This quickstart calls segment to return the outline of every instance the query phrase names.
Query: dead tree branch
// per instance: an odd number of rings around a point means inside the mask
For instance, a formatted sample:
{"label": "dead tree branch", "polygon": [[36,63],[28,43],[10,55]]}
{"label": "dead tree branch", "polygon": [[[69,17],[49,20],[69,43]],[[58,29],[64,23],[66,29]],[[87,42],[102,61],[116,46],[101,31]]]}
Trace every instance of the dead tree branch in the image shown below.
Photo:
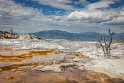
{"label": "dead tree branch", "polygon": [[[109,30],[111,29],[108,30],[108,34],[107,38],[106,37],[105,35],[103,36],[98,37],[98,43],[99,47],[101,47],[105,56],[109,57],[110,56],[111,46],[113,38],[111,37],[115,34]],[[108,39],[108,40],[106,39],[109,38]],[[97,48],[98,48],[98,47],[97,46]]]}

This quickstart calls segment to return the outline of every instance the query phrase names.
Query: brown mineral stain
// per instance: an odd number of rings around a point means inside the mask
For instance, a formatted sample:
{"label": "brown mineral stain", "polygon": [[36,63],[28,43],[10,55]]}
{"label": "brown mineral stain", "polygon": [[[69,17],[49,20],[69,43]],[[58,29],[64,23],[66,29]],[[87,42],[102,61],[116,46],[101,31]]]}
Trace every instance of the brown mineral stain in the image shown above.
{"label": "brown mineral stain", "polygon": [[[4,73],[4,78],[5,79],[0,79],[0,81],[2,80],[3,83],[6,81],[9,83],[11,81],[13,81],[13,83],[17,83],[15,82],[22,83],[123,83],[124,81],[120,79],[116,78],[112,78],[109,76],[108,75],[97,72],[91,71],[86,71],[82,72],[81,70],[72,70],[72,72],[67,72],[57,73],[49,71],[46,72],[36,71],[29,70],[27,71],[22,75],[21,73],[23,73],[23,71],[19,72],[20,71],[13,72],[12,71],[10,75],[9,73],[10,76],[7,76],[9,75]],[[14,74],[14,78],[11,76],[13,76],[12,74]]]}

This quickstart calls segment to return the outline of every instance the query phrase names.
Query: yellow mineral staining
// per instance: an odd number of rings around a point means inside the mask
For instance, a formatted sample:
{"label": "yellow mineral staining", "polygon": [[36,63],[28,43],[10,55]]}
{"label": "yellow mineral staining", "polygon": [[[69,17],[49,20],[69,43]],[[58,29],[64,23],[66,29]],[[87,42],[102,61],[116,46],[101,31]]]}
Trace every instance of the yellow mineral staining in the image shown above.
{"label": "yellow mineral staining", "polygon": [[39,55],[38,56],[42,55],[46,55],[58,52],[54,50],[32,50],[27,53],[18,55],[0,55],[0,62],[16,62],[21,61],[25,59],[30,58],[33,56]]}
{"label": "yellow mineral staining", "polygon": [[36,55],[46,55],[57,52],[54,50],[32,50],[34,51],[30,51],[29,54]]}

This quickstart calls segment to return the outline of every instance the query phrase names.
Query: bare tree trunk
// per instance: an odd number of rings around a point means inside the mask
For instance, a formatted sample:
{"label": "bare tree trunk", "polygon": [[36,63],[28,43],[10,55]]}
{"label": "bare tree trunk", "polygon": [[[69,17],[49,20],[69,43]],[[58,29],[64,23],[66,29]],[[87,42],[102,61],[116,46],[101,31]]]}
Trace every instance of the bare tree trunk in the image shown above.
{"label": "bare tree trunk", "polygon": [[[13,27],[12,29],[11,27],[10,31],[11,35],[11,39],[15,38],[14,37]],[[13,43],[11,46],[11,53],[13,56],[14,45]]]}
{"label": "bare tree trunk", "polygon": [[110,55],[111,48],[110,50],[112,42],[112,36],[115,34],[111,32],[109,28],[108,35],[108,39],[109,37],[108,43],[106,40],[106,36],[105,35],[98,38],[99,46],[101,46],[102,49],[105,56],[107,57],[111,56]]}

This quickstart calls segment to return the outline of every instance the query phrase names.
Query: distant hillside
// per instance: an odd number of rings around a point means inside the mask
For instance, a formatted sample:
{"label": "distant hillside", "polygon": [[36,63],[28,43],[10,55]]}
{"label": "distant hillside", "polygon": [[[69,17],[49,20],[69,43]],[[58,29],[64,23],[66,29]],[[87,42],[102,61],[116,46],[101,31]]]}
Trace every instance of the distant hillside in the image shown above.
{"label": "distant hillside", "polygon": [[[42,31],[34,33],[30,33],[33,34],[41,38],[46,39],[61,39],[74,40],[89,41],[96,41],[98,37],[99,36],[104,34],[102,34],[94,32],[88,32],[76,33],[72,33],[64,31],[58,30],[49,30],[47,31]],[[124,33],[116,33],[113,37],[114,40],[120,40],[124,39]]]}
{"label": "distant hillside", "polygon": [[112,37],[116,40],[124,40],[124,32],[122,33],[117,33]]}

